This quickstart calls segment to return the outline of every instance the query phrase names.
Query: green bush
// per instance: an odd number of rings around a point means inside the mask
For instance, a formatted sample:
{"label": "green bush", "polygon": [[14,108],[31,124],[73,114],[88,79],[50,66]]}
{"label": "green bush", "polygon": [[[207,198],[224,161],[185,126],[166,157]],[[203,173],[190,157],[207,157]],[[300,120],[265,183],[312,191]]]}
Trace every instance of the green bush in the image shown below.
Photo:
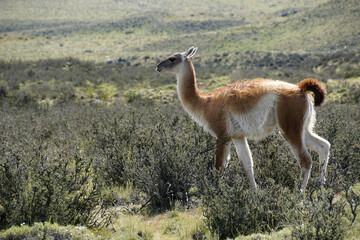
{"label": "green bush", "polygon": [[[359,121],[360,117],[357,105],[347,104],[349,105],[331,103],[323,106],[319,109],[317,109],[317,121],[315,131],[329,141],[332,146],[331,146],[327,177],[327,186],[340,189],[342,188],[342,184],[348,184],[351,186],[360,181],[360,166],[358,160],[360,157],[360,144],[358,140],[359,139],[360,127]],[[311,178],[316,179],[319,175],[319,165],[317,161],[317,155],[313,155],[315,162],[313,166]]]}
{"label": "green bush", "polygon": [[217,182],[209,185],[208,191],[203,198],[204,214],[206,221],[208,227],[213,234],[218,236],[222,239],[235,237],[239,235],[248,235],[256,233],[273,232],[285,227],[290,227],[293,239],[345,239],[345,233],[357,219],[360,202],[360,195],[352,190],[348,185],[343,185],[343,192],[337,192],[330,188],[316,188],[310,187],[305,194],[289,191],[288,189],[274,186],[259,190],[256,193],[246,187],[242,180],[237,180],[233,182],[223,178],[219,178]]}
{"label": "green bush", "polygon": [[219,179],[217,183],[210,185],[203,199],[203,203],[205,210],[204,214],[206,218],[206,223],[211,231],[222,239],[229,238],[233,238],[239,235],[247,235],[262,232],[269,232],[278,230],[285,226],[288,222],[295,204],[297,194],[292,193],[286,188],[273,187],[264,189],[254,192],[245,185],[240,178],[232,183],[230,183],[223,179]]}
{"label": "green bush", "polygon": [[[136,112],[132,110],[123,113],[121,118],[108,118],[94,128],[94,145],[98,150],[99,167],[106,182],[110,185],[122,185],[129,181],[148,196],[150,204],[160,210],[166,210],[173,206],[178,200],[188,204],[191,197],[190,188],[196,184],[196,176],[202,171],[211,171],[214,151],[201,153],[202,149],[206,149],[213,145],[215,141],[194,124],[188,117],[183,115],[179,117],[168,110],[160,109],[154,112],[138,108]],[[201,169],[197,168],[200,162],[205,163]],[[208,165],[207,161],[211,162],[211,168],[204,168]]]}
{"label": "green bush", "polygon": [[[188,117],[180,119],[176,116],[169,119],[171,120],[165,123],[165,117],[160,117],[160,123],[156,124],[154,128],[143,130],[138,135],[144,136],[146,140],[138,139],[134,146],[131,164],[138,166],[133,171],[133,178],[136,185],[151,198],[153,204],[164,209],[172,207],[177,200],[188,203],[191,197],[190,188],[196,185],[196,177],[200,174],[207,171],[211,171],[212,168],[205,168],[209,162],[213,163],[213,156],[207,152],[201,154],[201,151],[214,144],[214,140],[205,135],[200,128],[190,121]],[[202,168],[197,168],[199,161],[203,164]],[[175,128],[177,133],[174,132]]]}
{"label": "green bush", "polygon": [[[94,157],[86,152],[86,142],[77,142],[80,132],[74,133],[75,125],[82,123],[68,121],[75,110],[81,112],[80,108],[69,107],[67,113],[62,112],[61,108],[45,109],[5,109],[6,113],[1,118],[1,136],[0,153],[1,157],[0,164],[0,210],[1,220],[0,225],[2,229],[12,225],[18,225],[22,223],[30,224],[46,221],[57,222],[61,224],[73,224],[96,225],[108,222],[110,216],[106,212],[107,203],[101,199],[102,182],[97,171],[94,167]],[[87,125],[83,124],[82,130],[86,130]]]}
{"label": "green bush", "polygon": [[[293,190],[298,189],[300,185],[300,168],[288,145],[280,134],[275,134],[259,141],[249,141],[249,145],[254,159],[254,172],[257,183],[261,186],[265,187],[274,184]],[[237,158],[236,153],[232,157]]]}
{"label": "green bush", "polygon": [[330,189],[328,190],[323,189],[321,190],[317,190],[311,189],[304,200],[296,208],[292,217],[292,236],[296,239],[344,239],[344,235],[345,231],[348,226],[345,222],[344,218],[345,216],[345,209],[346,203],[340,196]]}
{"label": "green bush", "polygon": [[[82,61],[72,58],[64,58],[60,59],[51,59],[36,61],[37,62],[30,61],[26,62],[22,61],[5,61],[0,59],[0,100],[4,99],[19,106],[26,106],[44,100],[49,100],[55,103],[72,103],[74,100],[81,99],[89,100],[95,97],[106,101],[118,94],[117,89],[121,89],[121,92],[141,84],[146,80],[151,87],[155,87],[170,83],[175,83],[172,76],[154,74],[154,65],[146,66],[123,66],[119,64],[114,65],[102,64],[95,64],[94,62]],[[136,97],[136,93],[133,96],[126,96],[131,100]],[[91,94],[87,94],[86,90],[91,89]]]}

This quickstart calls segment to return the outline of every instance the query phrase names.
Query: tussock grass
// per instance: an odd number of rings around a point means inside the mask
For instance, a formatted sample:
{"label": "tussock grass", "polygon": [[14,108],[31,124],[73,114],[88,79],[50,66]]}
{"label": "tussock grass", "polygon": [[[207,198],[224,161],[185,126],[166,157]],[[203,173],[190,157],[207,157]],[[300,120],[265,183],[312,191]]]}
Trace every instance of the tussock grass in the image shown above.
{"label": "tussock grass", "polygon": [[120,239],[137,239],[138,235],[144,239],[193,239],[211,239],[211,234],[205,224],[201,209],[202,208],[196,208],[196,209],[184,211],[180,211],[174,210],[166,213],[158,214],[153,216],[131,215],[124,213],[119,216],[117,221],[113,225],[114,230],[116,233],[110,236]]}
{"label": "tussock grass", "polygon": [[47,222],[43,223],[36,223],[32,226],[27,226],[24,222],[24,225],[19,227],[17,226],[12,227],[7,230],[0,233],[0,238],[4,240],[9,240],[32,239],[65,239],[88,240],[92,240],[101,239],[101,238],[85,227],[79,226],[70,226],[72,225],[65,226],[61,226],[57,224],[51,224]]}

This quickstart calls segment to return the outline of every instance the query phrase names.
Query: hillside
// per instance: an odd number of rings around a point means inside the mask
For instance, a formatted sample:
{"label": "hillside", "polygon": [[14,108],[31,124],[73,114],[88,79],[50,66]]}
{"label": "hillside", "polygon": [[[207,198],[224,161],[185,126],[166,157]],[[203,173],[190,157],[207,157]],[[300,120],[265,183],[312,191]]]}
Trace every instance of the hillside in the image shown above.
{"label": "hillside", "polygon": [[216,53],[233,52],[249,50],[256,51],[307,52],[327,52],[346,48],[355,50],[359,48],[359,37],[360,13],[356,0],[338,1],[270,1],[258,0],[251,3],[244,1],[204,1],[192,4],[188,1],[175,1],[173,5],[163,8],[166,3],[159,1],[146,1],[131,3],[120,1],[79,1],[75,3],[70,1],[2,1],[0,13],[0,50],[2,58],[30,60],[49,58],[70,57],[99,62],[105,61],[108,57],[112,58],[124,56],[159,56],[192,45],[198,45],[203,55],[212,55]]}

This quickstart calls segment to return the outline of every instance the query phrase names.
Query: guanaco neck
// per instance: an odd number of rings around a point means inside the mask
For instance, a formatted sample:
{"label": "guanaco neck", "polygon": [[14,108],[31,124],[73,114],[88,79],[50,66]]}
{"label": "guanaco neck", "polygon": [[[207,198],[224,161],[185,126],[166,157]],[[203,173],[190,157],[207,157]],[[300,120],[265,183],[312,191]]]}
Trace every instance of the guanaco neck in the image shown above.
{"label": "guanaco neck", "polygon": [[195,70],[192,62],[190,59],[186,59],[181,67],[180,71],[179,72],[176,76],[177,76],[177,90],[179,98],[181,102],[185,109],[189,112],[193,112],[197,106],[201,104],[202,103],[202,99],[201,94],[197,87]]}

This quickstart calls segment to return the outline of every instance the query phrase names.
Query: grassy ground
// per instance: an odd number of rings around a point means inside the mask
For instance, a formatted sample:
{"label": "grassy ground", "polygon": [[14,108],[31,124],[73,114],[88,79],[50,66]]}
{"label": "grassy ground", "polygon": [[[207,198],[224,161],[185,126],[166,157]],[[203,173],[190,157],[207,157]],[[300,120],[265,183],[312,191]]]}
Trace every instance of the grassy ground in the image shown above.
{"label": "grassy ground", "polygon": [[193,45],[198,45],[201,51],[208,54],[248,50],[265,51],[317,51],[359,47],[359,24],[360,19],[355,0],[349,0],[343,3],[332,1],[328,5],[327,1],[251,1],[223,1],[219,2],[205,1],[192,3],[191,1],[179,1],[164,9],[164,1],[146,1],[131,3],[120,1],[72,1],[36,1],[3,1],[1,10],[0,50],[4,59],[36,60],[49,58],[74,57],[84,60],[103,62],[110,58],[134,56],[160,56]]}
{"label": "grassy ground", "polygon": [[[102,237],[110,237],[118,239],[136,239],[139,237],[142,239],[210,239],[218,239],[218,237],[211,234],[205,223],[205,219],[201,207],[190,210],[181,210],[179,209],[160,214],[153,215],[131,214],[127,213],[122,208],[116,210],[120,213],[117,220],[108,231],[98,232]],[[292,236],[290,227],[286,227],[283,229],[266,234],[252,234],[248,236],[240,236],[236,237],[236,240],[264,240],[287,239],[291,239]],[[352,226],[347,228],[345,235],[345,239],[357,239],[360,231],[360,222],[355,222]],[[356,192],[360,194],[360,184],[358,184],[353,187]],[[344,193],[342,193],[340,197],[344,197]]]}
{"label": "grassy ground", "polygon": [[118,219],[114,224],[113,227],[116,232],[116,234],[111,233],[110,237],[117,237],[120,239],[136,239],[139,235],[145,239],[192,239],[198,237],[206,236],[211,237],[211,235],[204,222],[201,209],[194,209],[187,211],[176,211],[176,210],[165,213],[152,216],[131,215],[121,214]]}

